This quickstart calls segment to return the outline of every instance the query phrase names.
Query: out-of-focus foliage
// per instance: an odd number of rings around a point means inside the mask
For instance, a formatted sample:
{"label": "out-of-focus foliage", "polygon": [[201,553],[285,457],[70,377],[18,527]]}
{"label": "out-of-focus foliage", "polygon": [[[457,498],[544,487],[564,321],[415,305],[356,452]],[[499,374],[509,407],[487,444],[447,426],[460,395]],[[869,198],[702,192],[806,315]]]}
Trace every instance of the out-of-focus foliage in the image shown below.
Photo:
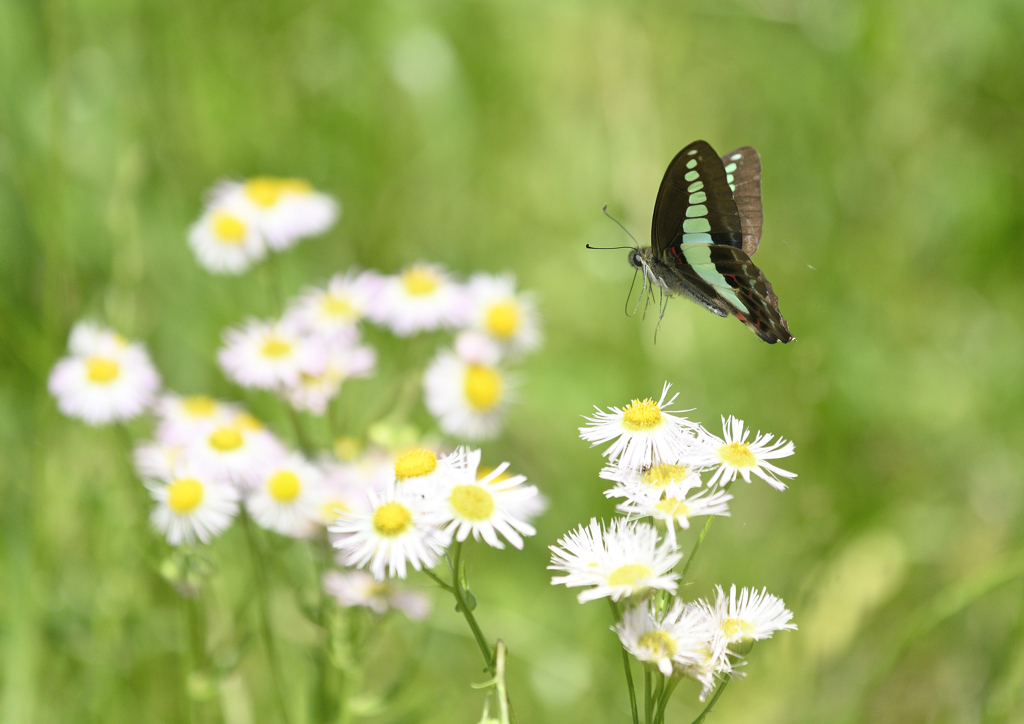
{"label": "out-of-focus foliage", "polygon": [[[339,226],[280,259],[287,293],[354,264],[390,271],[422,258],[462,271],[512,269],[540,297],[549,342],[529,364],[504,438],[483,450],[539,484],[553,504],[523,553],[473,550],[472,573],[483,628],[509,644],[510,690],[520,721],[625,721],[628,706],[607,609],[549,586],[546,545],[580,522],[612,511],[596,476],[601,458],[575,436],[581,413],[659,391],[670,379],[695,418],[711,426],[725,412],[797,441],[796,480],[785,494],[758,483],[738,488],[732,518],[716,524],[696,566],[695,597],[715,583],[766,586],[793,610],[801,631],[758,645],[712,717],[720,722],[1003,722],[1024,718],[1022,588],[1024,409],[1024,5],[1014,0],[733,0],[729,2],[313,2],[309,0],[6,0],[0,4],[0,469],[1,480],[0,721],[184,722],[188,714],[177,651],[188,645],[180,599],[154,571],[156,536],[140,540],[143,510],[131,496],[117,430],[94,430],[60,417],[43,384],[74,320],[91,315],[147,342],[170,388],[239,397],[212,364],[221,329],[251,314],[271,314],[260,268],[239,279],[212,278],[195,265],[184,239],[205,191],[217,178],[262,174],[305,176],[345,205]],[[663,169],[677,150],[698,137],[724,151],[749,143],[760,150],[764,168],[765,231],[757,261],[772,282],[798,342],[773,346],[685,301],[672,302],[655,344],[654,322],[622,314],[631,276],[623,251],[585,251],[584,244],[621,245],[623,234],[600,214],[604,203],[643,241]],[[485,678],[472,642],[446,603],[426,636],[414,625],[389,624],[370,673],[386,683],[408,656],[425,660],[402,699],[404,721],[476,721],[482,696],[467,685]],[[229,722],[275,722],[264,657],[254,644],[221,681],[187,681],[197,701],[217,696]],[[314,635],[296,613],[293,593],[282,585],[272,600],[296,712],[310,691],[302,645]],[[237,598],[250,573],[238,539],[217,543],[239,550],[237,570],[222,563],[213,594]],[[697,713],[696,685],[683,684],[668,716],[687,721]],[[310,576],[281,550],[282,575]],[[211,641],[228,636],[214,620]]]}

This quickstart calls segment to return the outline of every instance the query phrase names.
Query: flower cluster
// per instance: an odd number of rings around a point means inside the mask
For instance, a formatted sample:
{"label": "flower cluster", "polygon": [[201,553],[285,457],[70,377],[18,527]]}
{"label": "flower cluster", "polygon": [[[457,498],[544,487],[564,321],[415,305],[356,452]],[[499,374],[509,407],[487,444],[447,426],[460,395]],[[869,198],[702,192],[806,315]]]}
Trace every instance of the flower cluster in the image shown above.
{"label": "flower cluster", "polygon": [[408,565],[417,570],[432,568],[453,540],[463,542],[471,535],[495,548],[504,548],[504,540],[520,550],[524,545],[523,536],[534,536],[535,530],[528,520],[543,511],[544,502],[536,487],[527,483],[523,475],[506,475],[508,462],[488,472],[480,469],[480,451],[460,448],[445,457],[425,448],[412,448],[394,460],[390,476],[376,476],[383,486],[366,490],[366,503],[337,507],[337,519],[329,528],[341,562],[345,565],[368,569],[378,582],[388,576],[406,578]]}
{"label": "flower cluster", "polygon": [[[732,417],[723,421],[724,434],[721,438],[670,409],[675,401],[666,382],[659,399],[634,400],[624,408],[597,409],[580,430],[581,437],[593,444],[611,443],[603,453],[609,461],[599,475],[614,484],[605,495],[621,500],[616,509],[624,515],[606,526],[595,520],[560,539],[552,549],[551,569],[565,574],[553,578],[551,583],[586,588],[577,596],[580,603],[606,597],[625,607],[614,628],[623,647],[638,660],[656,667],[665,677],[688,677],[702,683],[702,701],[722,677],[733,675],[736,664],[754,641],[770,637],[775,630],[795,628],[782,600],[765,592],[731,587],[728,597],[719,586],[714,603],[701,600],[686,603],[675,597],[683,575],[676,570],[683,558],[676,529],[686,530],[695,516],[729,516],[730,487],[738,476],[749,483],[753,474],[781,491],[786,485],[779,479],[796,477],[767,461],[793,454],[793,444],[768,434],[751,437],[743,422]],[[666,528],[664,537],[657,526]]]}
{"label": "flower cluster", "polygon": [[203,213],[189,231],[189,243],[199,263],[210,272],[217,274],[241,274],[271,251],[279,252],[294,246],[300,239],[323,233],[334,224],[340,213],[340,204],[329,195],[316,191],[306,180],[293,178],[255,177],[242,182],[224,181],[215,186],[208,194],[208,201]]}

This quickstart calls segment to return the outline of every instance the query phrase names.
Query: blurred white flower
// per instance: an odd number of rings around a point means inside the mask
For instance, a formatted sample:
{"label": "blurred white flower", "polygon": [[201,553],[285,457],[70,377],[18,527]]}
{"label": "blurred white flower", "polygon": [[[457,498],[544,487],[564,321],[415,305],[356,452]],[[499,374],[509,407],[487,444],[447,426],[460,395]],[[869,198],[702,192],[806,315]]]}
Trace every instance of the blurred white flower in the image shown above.
{"label": "blurred white flower", "polygon": [[606,528],[593,518],[588,526],[583,526],[561,538],[556,545],[549,547],[552,552],[552,563],[547,569],[561,571],[568,575],[552,578],[552,585],[564,584],[568,587],[589,586],[577,596],[580,603],[608,596],[614,601],[647,594],[656,589],[675,592],[679,575],[672,570],[683,557],[668,539],[659,544],[657,532],[651,525],[616,519]]}
{"label": "blurred white flower", "polygon": [[318,334],[329,339],[338,339],[343,342],[352,342],[357,334],[356,325],[377,301],[383,279],[376,271],[366,271],[359,273],[351,270],[344,275],[338,274],[332,277],[325,288],[311,288],[306,290],[284,315],[286,319],[300,329]]}
{"label": "blurred white flower", "polygon": [[293,452],[262,471],[259,481],[246,496],[245,505],[255,522],[265,528],[286,536],[299,537],[310,534],[319,523],[322,492],[322,473],[301,455]]}
{"label": "blurred white flower", "polygon": [[452,477],[453,473],[446,459],[441,459],[435,451],[424,447],[414,447],[403,452],[392,462],[393,479],[397,487],[405,494],[416,496],[431,509],[439,507],[441,503],[441,491],[447,488],[447,483]]}
{"label": "blurred white flower", "polygon": [[441,350],[428,366],[424,374],[424,386],[425,404],[429,412],[437,419],[441,429],[447,434],[471,440],[480,440],[495,437],[501,428],[509,396],[510,380],[504,371],[497,366],[475,362],[466,362],[450,350]]}
{"label": "blurred white flower", "polygon": [[267,249],[251,209],[236,200],[221,200],[205,209],[202,215],[191,227],[188,234],[188,241],[200,265],[212,273],[238,275],[247,270],[251,265],[265,256]]}
{"label": "blurred white flower", "polygon": [[295,409],[307,411],[317,415],[324,415],[330,401],[340,393],[342,384],[346,379],[371,376],[374,372],[376,364],[376,352],[373,347],[349,345],[335,340],[327,345],[326,361],[322,370],[317,373],[301,373],[296,384],[283,386],[280,391],[282,395]]}
{"label": "blurred white flower", "polygon": [[[369,512],[369,507],[366,494],[366,489],[373,489],[375,481],[365,475],[365,470],[358,464],[346,462],[342,463],[321,461],[320,468],[322,475],[321,493],[317,505],[317,511],[320,523],[326,526],[338,519],[342,513],[354,511]],[[376,489],[383,490],[387,483],[387,478]]]}
{"label": "blurred white flower", "polygon": [[248,413],[243,412],[230,416],[220,417],[215,425],[210,427],[191,441],[186,450],[187,459],[198,467],[244,488],[250,488],[258,483],[263,472],[285,455],[285,447],[258,420]]}
{"label": "blurred white flower", "polygon": [[263,322],[256,320],[248,320],[243,327],[229,329],[224,334],[225,344],[217,354],[218,362],[228,377],[241,386],[262,389],[273,389],[279,386],[296,386],[302,374],[315,375],[322,373],[327,363],[327,351],[324,344],[317,338],[302,334],[291,325],[283,322]]}
{"label": "blurred white flower", "polygon": [[733,482],[739,474],[745,482],[750,483],[752,472],[777,490],[785,490],[786,484],[777,478],[795,478],[797,474],[779,468],[766,461],[791,456],[794,452],[794,444],[781,438],[772,442],[774,435],[758,433],[752,443],[747,442],[750,433],[742,421],[730,415],[728,419],[723,418],[724,439],[720,439],[706,431],[702,431],[701,440],[704,456],[701,462],[708,466],[718,466],[708,485],[722,485]]}
{"label": "blurred white flower", "polygon": [[59,360],[50,373],[48,387],[62,413],[83,420],[92,426],[129,420],[141,414],[151,405],[162,381],[142,344],[128,342],[115,333],[87,322],[79,322],[71,332],[69,343],[72,355]]}
{"label": "blurred white flower", "polygon": [[386,577],[406,577],[409,564],[416,570],[433,567],[451,540],[436,527],[437,515],[424,509],[422,500],[417,496],[403,492],[392,485],[383,496],[367,490],[371,506],[371,513],[346,512],[328,529],[333,535],[333,545],[340,550],[342,559],[346,565],[369,569],[375,579],[382,580]]}
{"label": "blurred white flower", "polygon": [[368,573],[361,571],[330,571],[323,576],[323,590],[335,599],[341,607],[363,607],[371,609],[376,615],[382,615],[392,608],[402,611],[412,620],[422,620],[428,617],[432,608],[430,598],[422,593],[399,587],[388,581],[377,581]]}
{"label": "blurred white flower", "polygon": [[244,208],[255,223],[269,248],[276,251],[282,251],[292,246],[303,238],[323,233],[335,223],[340,214],[340,205],[333,197],[315,190],[305,179],[259,176],[240,182],[224,181],[214,189],[213,196],[215,208],[224,205]]}
{"label": "blurred white flower", "polygon": [[643,400],[635,399],[623,409],[612,407],[608,413],[596,407],[594,416],[585,418],[590,425],[579,428],[581,438],[595,445],[615,440],[603,453],[611,462],[623,467],[636,469],[649,468],[660,463],[678,461],[692,451],[696,426],[685,418],[678,417],[665,410],[666,406],[672,405],[678,395],[666,400],[671,385],[665,382],[660,400],[656,402],[649,398]]}
{"label": "blurred white flower", "polygon": [[389,328],[398,336],[408,336],[423,331],[457,327],[463,323],[466,317],[466,296],[464,288],[452,280],[451,276],[439,265],[420,262],[411,266],[398,275],[385,278],[382,285],[379,302],[368,311],[368,315],[372,320]]}
{"label": "blurred white flower", "polygon": [[156,436],[158,441],[169,444],[188,444],[198,436],[206,433],[220,421],[237,416],[242,409],[237,405],[220,401],[205,395],[181,396],[174,393],[166,393],[160,397],[155,407],[158,422]]}
{"label": "blurred white flower", "polygon": [[521,510],[526,500],[539,496],[536,487],[525,485],[526,477],[518,474],[498,481],[509,465],[505,462],[478,481],[477,476],[481,451],[460,448],[446,459],[453,472],[439,495],[445,501],[440,510],[444,530],[460,542],[466,540],[471,532],[475,540],[482,539],[493,548],[504,549],[498,533],[519,550],[523,548],[523,536],[533,536],[537,532],[526,520],[516,515],[515,510]]}
{"label": "blurred white flower", "polygon": [[484,273],[476,273],[469,280],[468,291],[471,302],[470,324],[475,329],[486,334],[500,344],[508,353],[519,354],[536,349],[542,341],[538,316],[532,295],[525,293],[517,293],[515,279],[512,274],[491,275]]}
{"label": "blurred white flower", "polygon": [[622,619],[614,628],[623,647],[640,661],[655,664],[664,676],[671,676],[676,667],[701,665],[706,655],[706,643],[714,637],[714,629],[710,621],[699,609],[685,605],[677,598],[668,610],[659,613],[657,605],[653,601],[630,608],[623,615]]}
{"label": "blurred white flower", "polygon": [[146,485],[157,504],[151,514],[151,521],[154,527],[166,536],[171,546],[198,541],[206,543],[226,529],[238,511],[238,493],[232,486],[201,469],[187,464],[179,465],[173,475],[163,476],[161,480],[147,481]]}

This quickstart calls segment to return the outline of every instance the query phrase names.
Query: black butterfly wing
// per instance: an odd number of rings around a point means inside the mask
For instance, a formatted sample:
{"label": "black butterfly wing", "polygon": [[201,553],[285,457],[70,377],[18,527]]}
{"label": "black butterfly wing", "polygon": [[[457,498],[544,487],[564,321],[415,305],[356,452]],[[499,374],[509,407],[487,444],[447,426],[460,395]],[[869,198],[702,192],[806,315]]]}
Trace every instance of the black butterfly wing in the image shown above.
{"label": "black butterfly wing", "polygon": [[761,189],[761,165],[758,152],[753,147],[744,147],[735,150],[721,157],[728,182],[733,191],[733,197],[739,214],[743,237],[742,249],[751,258],[757,250],[760,240],[763,219]]}
{"label": "black butterfly wing", "polygon": [[670,248],[682,243],[702,243],[723,244],[742,249],[743,233],[741,221],[722,161],[709,144],[703,141],[695,141],[678,153],[667,169],[657,196],[652,224],[652,248],[656,256],[660,255]]}
{"label": "black butterfly wing", "polygon": [[[757,250],[761,229],[760,160],[754,149],[739,149],[721,159],[705,141],[695,141],[682,150],[670,163],[659,190],[652,225],[652,256],[657,262],[658,272],[669,289],[686,296],[718,315],[734,314],[765,342],[787,342],[793,339],[778,307],[778,300],[770,284],[744,249]],[[745,221],[738,208],[738,202],[751,212],[751,218]],[[734,186],[741,191],[739,200],[734,198]]]}

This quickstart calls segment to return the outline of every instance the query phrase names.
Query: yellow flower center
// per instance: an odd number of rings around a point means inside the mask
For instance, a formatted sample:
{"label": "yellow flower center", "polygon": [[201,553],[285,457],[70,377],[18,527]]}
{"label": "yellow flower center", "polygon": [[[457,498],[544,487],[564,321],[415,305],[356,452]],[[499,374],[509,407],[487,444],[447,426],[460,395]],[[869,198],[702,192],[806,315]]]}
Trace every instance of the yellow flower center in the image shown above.
{"label": "yellow flower center", "polygon": [[249,413],[244,412],[238,414],[233,421],[235,426],[241,430],[257,431],[262,430],[264,426],[256,417]]}
{"label": "yellow flower center", "polygon": [[500,339],[508,339],[514,336],[520,326],[520,309],[518,304],[514,299],[510,299],[492,304],[486,314],[486,326],[489,332]]}
{"label": "yellow flower center", "polygon": [[86,365],[86,370],[89,381],[100,384],[106,384],[112,382],[119,376],[120,370],[120,366],[118,362],[112,359],[98,356],[87,358]]}
{"label": "yellow flower center", "polygon": [[321,299],[321,310],[326,316],[340,318],[346,320],[350,320],[354,319],[358,316],[356,308],[354,307],[349,298],[327,292]]}
{"label": "yellow flower center", "polygon": [[204,488],[201,482],[193,478],[181,478],[173,481],[167,485],[167,505],[176,514],[183,515],[191,512],[199,506],[204,496]]}
{"label": "yellow flower center", "polygon": [[325,500],[321,503],[319,508],[321,520],[328,522],[332,522],[338,519],[341,514],[351,511],[351,507],[343,500],[339,498],[330,498]]}
{"label": "yellow flower center", "polygon": [[362,446],[357,438],[350,436],[338,436],[332,445],[332,449],[336,457],[344,461],[353,461],[359,456]]}
{"label": "yellow flower center", "polygon": [[306,180],[298,178],[287,178],[279,180],[279,185],[282,192],[303,195],[313,193],[313,186]]}
{"label": "yellow flower center", "polygon": [[627,564],[616,569],[609,574],[608,579],[608,585],[613,586],[624,586],[635,587],[638,581],[651,577],[652,571],[648,568],[640,564]]}
{"label": "yellow flower center", "polygon": [[743,619],[737,618],[729,618],[722,622],[722,630],[730,641],[735,641],[745,639],[754,628],[752,623]]}
{"label": "yellow flower center", "polygon": [[412,267],[404,272],[401,277],[402,284],[409,295],[416,296],[428,295],[434,292],[440,285],[440,280],[438,276],[432,269],[425,267]]}
{"label": "yellow flower center", "polygon": [[465,378],[465,393],[470,406],[477,411],[484,412],[492,410],[500,402],[502,394],[502,380],[497,370],[491,367],[479,364],[470,364],[467,368]]}
{"label": "yellow flower center", "polygon": [[660,512],[667,516],[671,516],[675,518],[688,518],[690,514],[690,508],[686,503],[673,497],[670,497],[657,502],[654,507]]}
{"label": "yellow flower center", "polygon": [[396,481],[402,481],[406,479],[421,477],[431,474],[437,467],[437,457],[435,452],[422,448],[415,448],[404,453],[395,460],[394,467]]}
{"label": "yellow flower center", "polygon": [[374,512],[372,519],[373,526],[378,535],[388,538],[398,537],[407,531],[412,523],[412,512],[402,504],[393,501],[382,505]]}
{"label": "yellow flower center", "polygon": [[662,489],[667,487],[671,484],[684,480],[687,476],[689,472],[688,467],[672,464],[665,463],[653,466],[644,472],[642,478],[645,485],[655,489]]}
{"label": "yellow flower center", "polygon": [[747,443],[734,442],[718,447],[718,454],[721,460],[726,464],[732,467],[741,469],[752,468],[756,467],[757,461],[753,453],[751,452]]}
{"label": "yellow flower center", "polygon": [[475,521],[489,520],[495,508],[493,496],[485,489],[474,485],[465,484],[455,486],[449,499],[451,506],[458,515],[466,520]]}
{"label": "yellow flower center", "polygon": [[229,452],[240,448],[244,442],[243,436],[236,427],[220,427],[212,432],[209,437],[209,444],[216,450],[220,452]]}
{"label": "yellow flower center", "polygon": [[191,396],[183,399],[181,405],[185,412],[192,417],[199,417],[203,418],[212,416],[216,410],[216,401],[210,397],[201,395],[199,396]]}
{"label": "yellow flower center", "polygon": [[291,471],[283,470],[275,473],[271,476],[268,482],[268,490],[271,496],[277,501],[283,503],[288,503],[294,501],[299,495],[301,488],[301,484],[299,478]]}
{"label": "yellow flower center", "polygon": [[651,653],[652,658],[658,658],[671,657],[676,651],[678,642],[664,631],[660,630],[652,630],[644,633],[638,640],[639,647],[646,649]]}
{"label": "yellow flower center", "polygon": [[215,211],[212,215],[212,229],[219,242],[230,245],[240,245],[245,241],[247,233],[247,226],[245,222],[238,218],[222,211]]}
{"label": "yellow flower center", "polygon": [[651,398],[641,400],[634,399],[623,411],[622,426],[630,432],[645,432],[657,428],[662,422],[663,417],[659,406]]}
{"label": "yellow flower center", "polygon": [[245,182],[244,191],[247,196],[252,202],[261,207],[266,208],[274,206],[277,202],[285,189],[280,179],[268,177],[256,177]]}
{"label": "yellow flower center", "polygon": [[271,336],[264,341],[260,352],[266,357],[275,358],[281,358],[291,353],[292,349],[291,343],[277,336]]}

